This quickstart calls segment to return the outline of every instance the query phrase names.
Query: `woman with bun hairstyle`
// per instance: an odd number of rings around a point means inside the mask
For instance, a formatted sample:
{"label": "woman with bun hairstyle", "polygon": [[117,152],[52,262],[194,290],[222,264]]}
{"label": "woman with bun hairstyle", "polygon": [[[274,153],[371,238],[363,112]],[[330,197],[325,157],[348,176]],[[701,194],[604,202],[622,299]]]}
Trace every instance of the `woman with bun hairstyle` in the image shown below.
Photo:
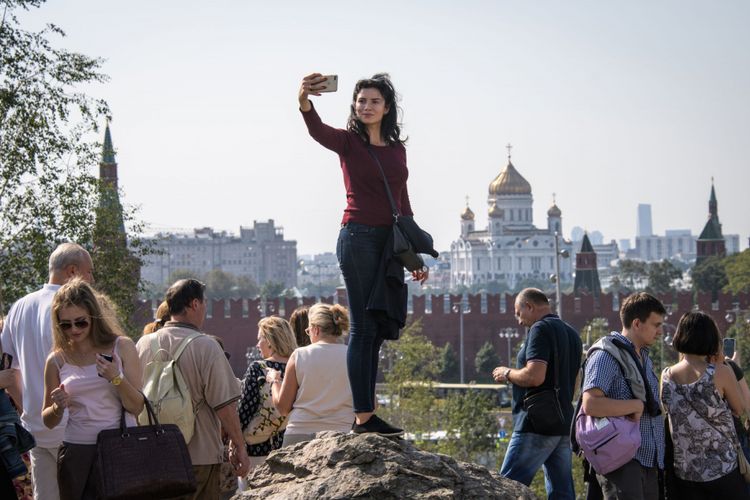
{"label": "woman with bun hairstyle", "polygon": [[[388,436],[402,435],[403,430],[392,426],[375,415],[375,386],[380,348],[383,340],[373,313],[367,310],[367,304],[378,277],[378,271],[393,224],[393,216],[380,169],[372,155],[380,162],[395,203],[401,215],[413,215],[407,188],[408,173],[405,148],[398,121],[397,95],[387,74],[376,74],[371,78],[358,81],[355,86],[346,130],[333,128],[323,123],[309,99],[310,95],[320,96],[325,87],[326,78],[318,72],[304,77],[298,95],[300,109],[310,135],[324,147],[338,154],[343,174],[347,205],[344,212],[337,244],[337,256],[346,286],[351,317],[351,326],[347,357],[348,375],[354,402],[355,422],[351,429],[356,433],[373,432]],[[413,279],[423,283],[428,277],[428,268],[423,268],[412,273]]]}
{"label": "woman with bun hairstyle", "polygon": [[284,375],[277,371],[269,372],[268,379],[271,385],[274,404],[281,415],[289,415],[283,442],[283,446],[311,440],[317,432],[329,431],[350,432],[353,408],[352,396],[347,377],[346,360],[347,346],[341,342],[342,336],[349,328],[349,319],[347,311],[343,306],[319,303],[312,306],[308,311],[309,325],[307,332],[312,344],[296,349],[290,358]]}
{"label": "woman with bun hairstyle", "polygon": [[56,293],[52,305],[52,327],[53,349],[46,361],[44,380],[45,395],[42,416],[44,424],[50,429],[59,425],[66,413],[68,417],[63,442],[58,453],[58,485],[61,499],[96,499],[96,469],[95,465],[97,436],[101,430],[120,428],[122,407],[126,412],[126,426],[137,426],[135,416],[143,410],[142,379],[141,366],[133,341],[124,334],[116,319],[110,299],[94,291],[85,281],[74,279],[61,287]]}
{"label": "woman with bun hairstyle", "polygon": [[154,333],[163,327],[167,321],[171,319],[167,302],[163,301],[158,307],[156,312],[154,321],[145,325],[143,331],[143,335]]}

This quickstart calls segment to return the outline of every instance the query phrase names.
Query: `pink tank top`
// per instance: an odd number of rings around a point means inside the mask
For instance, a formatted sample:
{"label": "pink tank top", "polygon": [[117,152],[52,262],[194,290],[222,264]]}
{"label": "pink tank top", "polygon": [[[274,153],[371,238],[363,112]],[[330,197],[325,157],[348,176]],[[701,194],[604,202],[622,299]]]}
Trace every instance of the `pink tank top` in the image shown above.
{"label": "pink tank top", "polygon": [[[95,364],[83,366],[79,366],[68,363],[64,356],[65,362],[59,369],[61,381],[70,397],[70,402],[68,408],[68,421],[64,435],[64,442],[76,444],[96,444],[97,436],[101,430],[118,428],[120,423],[122,405],[116,388],[103,377],[99,377]],[[126,426],[136,426],[136,421],[134,416],[126,412]],[[122,362],[118,351],[119,337],[114,345],[114,351],[117,356],[119,367],[122,372]]]}

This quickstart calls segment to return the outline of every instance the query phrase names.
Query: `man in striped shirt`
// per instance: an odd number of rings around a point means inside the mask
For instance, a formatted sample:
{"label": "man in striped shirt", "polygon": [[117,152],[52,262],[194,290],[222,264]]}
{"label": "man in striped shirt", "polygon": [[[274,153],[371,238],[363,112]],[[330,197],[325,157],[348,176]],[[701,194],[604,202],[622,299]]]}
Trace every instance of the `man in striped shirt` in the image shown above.
{"label": "man in striped shirt", "polygon": [[640,422],[641,444],[633,460],[607,475],[596,475],[605,499],[659,499],[658,470],[664,468],[664,422],[659,406],[659,385],[647,348],[659,340],[666,312],[662,302],[647,293],[637,293],[630,296],[623,302],[620,313],[623,328],[622,333],[613,332],[610,337],[619,340],[633,353],[639,372],[645,376],[645,400],[636,398],[632,389],[626,380],[621,367],[612,354],[603,350],[595,350],[587,361],[583,389],[583,409],[586,414],[593,417],[625,416]]}

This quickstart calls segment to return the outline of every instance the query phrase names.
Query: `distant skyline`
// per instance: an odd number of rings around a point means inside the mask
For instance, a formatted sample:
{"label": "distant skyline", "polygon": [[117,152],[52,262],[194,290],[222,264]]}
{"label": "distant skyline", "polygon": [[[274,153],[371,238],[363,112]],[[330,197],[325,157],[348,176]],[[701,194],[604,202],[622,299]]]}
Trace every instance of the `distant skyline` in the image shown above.
{"label": "distant skyline", "polygon": [[462,2],[384,1],[374,4],[334,1],[314,5],[304,2],[173,1],[112,3],[89,0],[52,0],[20,16],[26,28],[38,28],[51,21],[69,34],[54,44],[106,59],[103,70],[111,79],[85,90],[110,102],[113,118],[111,126],[125,203],[142,207],[138,215],[156,231],[208,226],[231,231],[271,218],[284,228],[286,238],[297,240],[300,255],[333,251],[345,200],[338,158],[308,137],[295,100],[301,77],[313,71],[339,74],[339,92],[313,99],[324,121],[343,128],[355,80],[388,70],[401,96],[410,173],[409,192],[418,221],[435,236],[437,249],[447,250],[460,231],[459,218],[467,195],[479,228],[487,224],[487,187],[507,163],[506,144],[511,143],[513,164],[533,186],[535,225],[544,228],[553,193],[562,212],[565,237],[574,226],[603,232],[605,240],[635,239],[638,203],[651,204],[654,234],[685,227],[697,235],[706,221],[712,176],[714,180],[724,234],[740,234],[741,248],[746,248],[750,227],[747,190],[750,185],[750,29],[750,2],[644,1],[618,3],[576,0],[565,2],[473,1]]}

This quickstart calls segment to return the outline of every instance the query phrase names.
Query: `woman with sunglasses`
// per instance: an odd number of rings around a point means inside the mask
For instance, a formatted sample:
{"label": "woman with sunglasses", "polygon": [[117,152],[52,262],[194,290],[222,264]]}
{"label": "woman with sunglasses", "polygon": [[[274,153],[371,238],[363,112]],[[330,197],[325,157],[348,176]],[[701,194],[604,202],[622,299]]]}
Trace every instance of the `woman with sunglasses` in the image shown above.
{"label": "woman with sunglasses", "polygon": [[136,417],[143,409],[141,365],[133,342],[123,332],[115,317],[114,309],[108,298],[95,292],[87,283],[79,279],[74,279],[61,287],[56,293],[52,305],[53,350],[47,359],[45,370],[45,394],[42,415],[44,423],[49,429],[60,425],[67,416],[64,438],[58,454],[58,481],[61,499],[96,499],[96,469],[94,465],[97,436],[101,430],[119,428],[122,408],[126,409],[126,425],[136,426]]}
{"label": "woman with sunglasses", "polygon": [[[346,286],[351,317],[351,327],[347,359],[349,380],[353,397],[355,417],[352,431],[356,433],[376,433],[386,436],[402,436],[403,430],[389,424],[374,414],[376,402],[375,389],[380,348],[383,341],[375,315],[367,309],[368,301],[378,279],[378,272],[393,223],[393,215],[383,180],[384,175],[399,213],[408,216],[413,215],[407,189],[408,172],[405,148],[398,121],[397,95],[388,74],[376,74],[371,78],[358,81],[355,86],[346,130],[334,128],[323,123],[309,98],[310,95],[319,96],[326,91],[326,77],[317,72],[304,77],[298,95],[299,107],[311,137],[326,148],[338,154],[343,174],[347,202],[337,243],[337,256]],[[423,268],[412,273],[413,279],[422,283],[428,278],[428,268]],[[406,295],[395,299],[394,308],[406,310]],[[382,165],[383,174],[372,156]]]}
{"label": "woman with sunglasses", "polygon": [[347,376],[346,359],[347,347],[342,341],[343,335],[349,328],[349,314],[343,306],[319,303],[312,306],[308,311],[309,325],[306,331],[311,341],[310,345],[296,349],[290,358],[284,375],[275,371],[269,371],[268,378],[272,390],[273,402],[280,414],[289,416],[282,446],[286,446],[313,439],[316,432],[327,431],[349,432],[351,425],[351,415],[353,411],[352,395]]}

